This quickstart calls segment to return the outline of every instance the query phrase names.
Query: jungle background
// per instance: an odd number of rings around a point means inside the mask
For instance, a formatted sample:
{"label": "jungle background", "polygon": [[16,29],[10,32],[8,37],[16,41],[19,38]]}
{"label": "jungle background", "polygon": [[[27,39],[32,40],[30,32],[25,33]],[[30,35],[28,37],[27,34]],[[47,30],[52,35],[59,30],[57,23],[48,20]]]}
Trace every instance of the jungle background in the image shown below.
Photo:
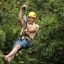
{"label": "jungle background", "polygon": [[64,0],[0,0],[0,64],[5,64],[2,59],[1,56],[3,54],[9,53],[11,50],[15,41],[16,40],[21,28],[18,23],[18,14],[20,10],[20,5],[26,2],[28,5],[28,12],[31,11],[35,11],[37,15],[36,23],[40,25],[40,28],[34,40],[33,39],[33,43],[31,47],[27,49],[23,49],[18,52],[15,57],[11,62],[11,64],[64,64]]}

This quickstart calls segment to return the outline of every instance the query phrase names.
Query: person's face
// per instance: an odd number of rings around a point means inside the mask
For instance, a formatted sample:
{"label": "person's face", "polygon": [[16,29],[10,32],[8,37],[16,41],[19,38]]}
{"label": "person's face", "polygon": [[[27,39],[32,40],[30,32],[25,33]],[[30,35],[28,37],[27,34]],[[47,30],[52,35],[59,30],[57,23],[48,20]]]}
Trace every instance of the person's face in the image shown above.
{"label": "person's face", "polygon": [[34,22],[35,18],[31,17],[28,17],[28,23],[31,24]]}

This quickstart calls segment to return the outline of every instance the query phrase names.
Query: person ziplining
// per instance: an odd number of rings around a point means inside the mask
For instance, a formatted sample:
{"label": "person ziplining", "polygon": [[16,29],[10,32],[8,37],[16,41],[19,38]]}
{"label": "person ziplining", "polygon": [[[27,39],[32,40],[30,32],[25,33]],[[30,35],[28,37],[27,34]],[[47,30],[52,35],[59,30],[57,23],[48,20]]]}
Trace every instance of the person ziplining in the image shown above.
{"label": "person ziplining", "polygon": [[35,23],[36,15],[36,13],[32,11],[30,12],[29,13],[27,17],[22,15],[24,14],[24,13],[24,9],[25,11],[27,6],[24,4],[23,6],[22,4],[19,14],[18,21],[20,24],[20,26],[22,26],[20,34],[16,42],[15,43],[15,44],[12,50],[8,55],[4,55],[4,59],[9,62],[13,59],[15,55],[20,48],[22,49],[28,47],[28,48],[31,47],[32,41],[39,29],[39,25]]}

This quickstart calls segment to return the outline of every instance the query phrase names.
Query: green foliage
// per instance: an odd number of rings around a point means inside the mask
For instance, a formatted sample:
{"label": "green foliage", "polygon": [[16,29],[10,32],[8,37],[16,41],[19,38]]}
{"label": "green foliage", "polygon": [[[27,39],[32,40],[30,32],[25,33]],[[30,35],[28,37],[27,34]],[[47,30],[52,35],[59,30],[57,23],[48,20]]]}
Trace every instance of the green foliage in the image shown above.
{"label": "green foliage", "polygon": [[28,12],[33,10],[34,11],[35,11],[37,15],[36,24],[37,22],[40,26],[39,32],[37,34],[34,40],[33,41],[33,45],[30,47],[32,48],[24,49],[23,50],[18,52],[16,55],[16,56],[11,63],[12,64],[64,64],[64,0],[31,0],[33,1],[29,0],[12,0],[14,1],[10,0],[1,0],[0,3],[0,63],[3,64],[4,64],[2,59],[1,56],[3,53],[1,52],[9,52],[11,49],[16,40],[18,35],[20,31],[20,28],[17,21],[18,17],[19,10],[20,8],[19,4],[23,4],[25,1],[27,5],[28,3]]}
{"label": "green foliage", "polygon": [[0,48],[1,50],[4,46],[4,42],[6,41],[6,34],[2,29],[1,27],[0,30]]}

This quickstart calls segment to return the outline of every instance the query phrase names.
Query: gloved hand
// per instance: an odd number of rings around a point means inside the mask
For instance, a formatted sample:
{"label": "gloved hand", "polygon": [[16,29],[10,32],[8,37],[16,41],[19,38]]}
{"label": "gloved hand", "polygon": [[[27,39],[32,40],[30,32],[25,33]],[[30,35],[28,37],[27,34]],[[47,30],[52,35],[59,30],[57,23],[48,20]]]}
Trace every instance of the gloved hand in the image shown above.
{"label": "gloved hand", "polygon": [[20,7],[24,10],[26,10],[27,6],[27,4],[26,6],[25,4]]}

